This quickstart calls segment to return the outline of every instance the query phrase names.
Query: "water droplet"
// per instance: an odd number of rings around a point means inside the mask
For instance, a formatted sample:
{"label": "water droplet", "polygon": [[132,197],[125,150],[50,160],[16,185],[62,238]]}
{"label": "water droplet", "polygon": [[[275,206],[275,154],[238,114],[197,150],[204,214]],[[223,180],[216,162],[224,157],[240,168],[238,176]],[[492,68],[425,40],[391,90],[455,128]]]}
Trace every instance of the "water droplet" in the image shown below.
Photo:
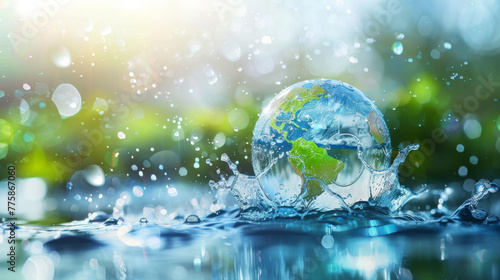
{"label": "water droplet", "polygon": [[397,55],[401,55],[403,52],[403,44],[399,41],[395,41],[392,46],[392,48],[393,52]]}
{"label": "water droplet", "polygon": [[120,131],[117,135],[119,139],[125,139],[126,137],[125,133],[124,133]]}
{"label": "water droplet", "polygon": [[467,176],[468,172],[468,171],[467,167],[463,166],[461,166],[458,171],[459,175],[462,177],[463,177]]}
{"label": "water droplet", "polygon": [[117,219],[116,219],[112,217],[108,218],[106,221],[105,220],[103,224],[106,226],[116,225],[120,225],[123,224],[124,220],[122,217],[121,217]]}
{"label": "water droplet", "polygon": [[60,115],[67,117],[72,116],[79,112],[81,108],[81,96],[77,89],[72,85],[67,83],[63,83],[58,86],[55,90],[52,96],[52,100],[56,106],[58,110]]}
{"label": "water droplet", "polygon": [[138,186],[134,186],[133,189],[133,194],[137,197],[142,197],[144,192],[142,187]]}
{"label": "water droplet", "polygon": [[179,175],[182,176],[186,176],[188,172],[186,168],[185,167],[181,167],[179,170]]}
{"label": "water droplet", "polygon": [[168,194],[173,197],[177,196],[178,194],[178,193],[176,189],[176,188],[171,187],[169,188],[168,189]]}
{"label": "water droplet", "polygon": [[142,226],[146,226],[148,222],[147,218],[143,217],[142,217],[139,222],[140,222],[141,227]]}
{"label": "water droplet", "polygon": [[463,129],[466,135],[469,139],[475,139],[480,137],[481,136],[482,128],[481,124],[476,120],[474,119],[470,119],[466,121],[463,126]]}
{"label": "water droplet", "polygon": [[185,223],[188,224],[198,224],[202,222],[200,218],[198,216],[194,215],[190,215],[185,219]]}
{"label": "water droplet", "polygon": [[85,180],[91,185],[95,187],[99,187],[103,185],[105,181],[105,176],[104,172],[100,166],[96,165],[90,165],[83,170],[83,174],[82,175]]}
{"label": "water droplet", "polygon": [[70,66],[72,62],[71,56],[70,52],[68,48],[64,46],[59,46],[53,50],[51,57],[52,63],[56,66],[60,68],[66,68]]}
{"label": "water droplet", "polygon": [[222,48],[223,53],[226,58],[227,59],[234,62],[240,59],[242,52],[239,44],[233,41],[228,41],[230,42],[225,42]]}
{"label": "water droplet", "polygon": [[431,50],[430,54],[433,59],[439,59],[441,55],[440,51],[436,49],[432,49],[434,50]]}
{"label": "water droplet", "polygon": [[475,156],[471,156],[469,160],[471,164],[476,165],[478,162],[478,158]]}
{"label": "water droplet", "polygon": [[324,235],[321,241],[322,246],[327,249],[329,249],[333,247],[335,241],[332,235]]}
{"label": "water droplet", "polygon": [[464,152],[464,146],[462,144],[458,144],[456,148],[456,150],[460,153]]}
{"label": "water droplet", "polygon": [[449,49],[448,50],[452,48],[452,44],[448,42],[445,42],[443,45],[445,49]]}

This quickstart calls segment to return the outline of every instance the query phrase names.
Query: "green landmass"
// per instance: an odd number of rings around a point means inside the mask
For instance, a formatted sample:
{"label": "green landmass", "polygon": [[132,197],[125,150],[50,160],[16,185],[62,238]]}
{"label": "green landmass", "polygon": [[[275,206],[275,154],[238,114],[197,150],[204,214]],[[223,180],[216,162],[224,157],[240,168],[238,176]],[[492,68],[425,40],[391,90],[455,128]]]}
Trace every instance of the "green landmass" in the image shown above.
{"label": "green landmass", "polygon": [[301,176],[303,185],[307,190],[306,200],[310,200],[320,195],[323,191],[319,182],[315,180],[305,180],[309,177],[313,177],[320,180],[327,185],[334,183],[340,172],[344,167],[344,163],[328,155],[326,150],[317,146],[314,142],[300,138],[292,142],[292,148],[289,154],[288,160],[296,174]]}
{"label": "green landmass", "polygon": [[[275,129],[282,134],[287,142],[291,142],[287,138],[288,132],[283,130],[286,123],[284,122],[279,125],[276,124],[277,117],[281,112],[288,113],[288,112],[292,113],[292,119],[295,119],[296,114],[298,110],[302,108],[304,105],[313,100],[318,99],[321,97],[320,95],[326,92],[321,86],[315,85],[308,90],[302,87],[295,88],[288,93],[283,102],[278,108],[272,117],[270,121],[270,125]],[[299,126],[292,122],[295,126],[299,128]]]}

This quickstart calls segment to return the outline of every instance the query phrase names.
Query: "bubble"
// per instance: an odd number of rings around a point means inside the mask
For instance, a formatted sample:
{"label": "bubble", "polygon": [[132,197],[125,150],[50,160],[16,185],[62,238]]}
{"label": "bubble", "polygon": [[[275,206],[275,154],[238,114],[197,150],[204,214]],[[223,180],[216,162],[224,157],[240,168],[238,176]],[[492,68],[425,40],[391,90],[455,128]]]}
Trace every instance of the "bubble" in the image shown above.
{"label": "bubble", "polygon": [[224,145],[226,141],[226,137],[224,133],[223,132],[218,132],[214,138],[214,146],[217,148],[219,148],[223,146]]}
{"label": "bubble", "polygon": [[99,187],[103,185],[105,181],[105,176],[104,172],[100,166],[96,165],[90,165],[83,170],[83,174],[82,175],[85,180],[91,185],[95,187]]}
{"label": "bubble", "polygon": [[102,98],[96,98],[96,99],[93,105],[92,110],[99,112],[103,112],[107,110],[108,108],[108,104],[106,100]]}
{"label": "bubble", "polygon": [[182,176],[186,176],[188,172],[186,168],[185,167],[181,167],[179,170],[179,175]]}
{"label": "bubble", "polygon": [[208,79],[208,81],[209,85],[213,85],[213,84],[217,83],[218,79],[218,78],[215,72],[211,66],[210,65],[206,65],[203,69],[203,71]]}
{"label": "bubble", "polygon": [[58,86],[55,90],[52,96],[52,100],[56,106],[58,110],[60,115],[67,117],[72,116],[79,112],[81,108],[81,96],[77,89],[72,85],[67,83],[63,83]]}
{"label": "bubble", "polygon": [[461,166],[458,171],[459,175],[462,177],[463,177],[467,176],[468,172],[468,171],[467,167],[463,166]]}
{"label": "bubble", "polygon": [[178,195],[177,189],[173,187],[169,187],[167,191],[170,196],[174,197]]}
{"label": "bubble", "polygon": [[471,156],[469,160],[471,164],[476,165],[478,162],[478,158],[475,156]]}
{"label": "bubble", "polygon": [[133,189],[133,194],[137,197],[142,197],[144,193],[143,188],[139,186],[134,186]]}
{"label": "bubble", "polygon": [[466,135],[469,139],[475,139],[480,137],[481,135],[482,129],[481,125],[477,120],[473,119],[470,119],[466,121],[463,126],[463,129]]}
{"label": "bubble", "polygon": [[456,148],[456,150],[460,153],[464,152],[464,146],[462,144],[458,144]]}
{"label": "bubble", "polygon": [[141,226],[147,226],[147,225],[149,221],[148,222],[147,218],[143,217],[141,218],[140,218],[139,222]]}
{"label": "bubble", "polygon": [[45,255],[35,255],[37,256],[32,256],[28,258],[22,267],[22,274],[25,279],[53,279],[54,277],[55,268],[54,264],[50,258]]}
{"label": "bubble", "polygon": [[126,137],[125,133],[124,133],[121,131],[117,133],[117,137],[120,139],[125,139]]}
{"label": "bubble", "polygon": [[150,177],[150,178],[152,181],[156,181],[157,180],[157,176],[154,174],[153,173]]}
{"label": "bubble", "polygon": [[68,48],[64,46],[59,46],[54,49],[51,57],[52,63],[56,66],[60,68],[66,68],[70,66],[72,62],[71,56],[70,52]]}
{"label": "bubble", "polygon": [[334,243],[334,239],[332,235],[324,235],[322,238],[321,243],[324,248],[329,249],[333,247]]}
{"label": "bubble", "polygon": [[399,41],[395,41],[392,46],[391,48],[393,52],[397,55],[401,55],[403,52],[403,44]]}
{"label": "bubble", "polygon": [[257,72],[262,75],[268,74],[274,70],[274,61],[271,55],[266,53],[261,53],[258,55],[256,55],[254,61],[253,59],[253,63]]}
{"label": "bubble", "polygon": [[441,55],[440,51],[436,49],[432,49],[434,50],[431,50],[430,54],[433,59],[439,59]]}
{"label": "bubble", "polygon": [[241,55],[242,52],[240,47],[236,42],[230,41],[224,43],[222,49],[223,49],[223,53],[226,58],[227,59],[234,62],[240,59]]}
{"label": "bubble", "polygon": [[444,48],[449,50],[450,49],[452,48],[452,44],[448,42],[445,42],[443,45]]}
{"label": "bubble", "polygon": [[244,129],[248,126],[249,120],[249,116],[247,112],[243,109],[242,108],[238,108],[230,112],[228,117],[229,123],[234,129]]}

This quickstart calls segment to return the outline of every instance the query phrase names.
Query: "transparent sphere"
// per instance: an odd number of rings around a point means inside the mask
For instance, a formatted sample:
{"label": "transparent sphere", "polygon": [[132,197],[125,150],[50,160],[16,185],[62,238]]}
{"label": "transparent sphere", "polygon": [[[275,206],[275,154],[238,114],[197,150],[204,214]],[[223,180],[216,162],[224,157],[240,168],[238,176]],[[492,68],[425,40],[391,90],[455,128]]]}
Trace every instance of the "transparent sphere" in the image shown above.
{"label": "transparent sphere", "polygon": [[339,196],[349,206],[359,201],[370,201],[370,179],[372,175],[390,167],[391,154],[390,135],[381,113],[370,99],[357,89],[342,82],[325,79],[317,79],[304,81],[290,86],[277,95],[263,111],[255,127],[252,145],[252,158],[254,171],[265,194],[268,198],[282,206],[292,206],[301,200],[309,209],[312,203],[317,209],[338,208],[332,202],[331,196]]}

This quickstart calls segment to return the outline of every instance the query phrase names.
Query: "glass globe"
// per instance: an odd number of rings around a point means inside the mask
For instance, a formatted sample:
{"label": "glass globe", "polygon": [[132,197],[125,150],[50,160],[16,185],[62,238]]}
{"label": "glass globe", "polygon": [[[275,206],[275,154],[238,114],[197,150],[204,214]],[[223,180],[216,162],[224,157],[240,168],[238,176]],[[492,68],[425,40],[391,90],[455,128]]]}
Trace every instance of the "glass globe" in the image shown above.
{"label": "glass globe", "polygon": [[[381,113],[370,99],[359,90],[343,82],[325,79],[315,79],[297,83],[283,90],[264,109],[255,127],[252,145],[252,158],[254,171],[261,187],[268,199],[281,206],[292,206],[297,208],[297,201],[303,203],[302,208],[333,209],[341,207],[343,202],[349,207],[359,201],[369,201],[374,190],[370,183],[373,174],[390,168],[391,152],[390,135]],[[332,201],[331,196],[340,198],[337,205]]]}

